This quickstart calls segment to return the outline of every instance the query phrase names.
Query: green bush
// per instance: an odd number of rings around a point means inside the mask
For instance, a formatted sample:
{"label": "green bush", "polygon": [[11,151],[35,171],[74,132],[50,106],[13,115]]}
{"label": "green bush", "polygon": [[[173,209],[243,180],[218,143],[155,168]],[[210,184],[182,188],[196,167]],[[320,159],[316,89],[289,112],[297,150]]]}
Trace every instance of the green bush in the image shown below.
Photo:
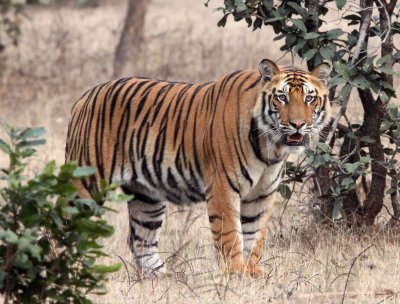
{"label": "green bush", "polygon": [[[40,138],[46,131],[42,128],[13,128],[6,126],[6,131],[10,139],[7,143],[0,139],[0,150],[9,157],[9,167],[0,171],[0,291],[5,298],[5,303],[91,303],[87,294],[105,292],[104,282],[108,273],[119,270],[119,263],[108,266],[96,264],[96,258],[107,256],[102,250],[102,246],[98,243],[99,238],[110,237],[113,233],[113,227],[100,218],[108,208],[98,205],[93,199],[79,199],[72,181],[77,178],[85,178],[95,171],[90,167],[79,167],[72,163],[65,164],[57,171],[55,161],[50,161],[39,174],[29,177],[27,173],[30,157],[36,153],[35,146],[44,144],[45,140]],[[127,198],[113,194],[110,190],[116,188],[103,184],[99,193],[95,197],[101,199],[111,199],[116,200]]]}

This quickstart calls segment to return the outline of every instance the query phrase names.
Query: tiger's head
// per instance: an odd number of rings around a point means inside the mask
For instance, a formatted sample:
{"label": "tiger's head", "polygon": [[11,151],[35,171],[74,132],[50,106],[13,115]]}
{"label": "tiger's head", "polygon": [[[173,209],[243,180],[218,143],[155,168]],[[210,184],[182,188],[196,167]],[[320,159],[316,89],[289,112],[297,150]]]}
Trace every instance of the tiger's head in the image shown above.
{"label": "tiger's head", "polygon": [[272,143],[281,145],[286,152],[301,152],[306,145],[307,147],[311,136],[316,136],[329,121],[331,116],[331,108],[328,96],[327,79],[331,70],[330,64],[322,63],[309,72],[295,68],[280,68],[272,61],[265,59],[260,62],[259,69],[262,80],[262,88],[260,96],[261,102],[261,123],[259,123],[259,127]]}

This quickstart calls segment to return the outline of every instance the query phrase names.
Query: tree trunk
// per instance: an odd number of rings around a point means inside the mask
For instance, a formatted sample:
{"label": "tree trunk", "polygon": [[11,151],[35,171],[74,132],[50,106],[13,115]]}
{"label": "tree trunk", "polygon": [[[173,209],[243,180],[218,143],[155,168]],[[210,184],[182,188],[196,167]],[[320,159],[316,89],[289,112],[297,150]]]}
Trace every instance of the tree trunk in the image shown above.
{"label": "tree trunk", "polygon": [[372,177],[370,189],[366,196],[363,206],[364,223],[367,225],[372,225],[376,217],[382,209],[385,194],[386,176],[387,170],[384,165],[381,164],[384,160],[383,146],[381,142],[380,126],[385,112],[384,110],[384,106],[379,98],[375,100],[370,90],[363,90],[359,89],[359,94],[364,110],[364,115],[363,124],[361,127],[362,136],[368,136],[374,140],[374,143],[368,144],[370,155],[372,159],[371,166]]}
{"label": "tree trunk", "polygon": [[[321,204],[321,207],[319,216],[318,221],[324,223],[328,223],[332,220],[333,216],[334,203],[335,201],[331,194],[332,194],[331,186],[332,184],[332,180],[330,174],[331,173],[329,167],[324,165],[315,170],[316,177],[315,181],[319,186],[315,188],[320,190],[319,200]],[[306,6],[308,10],[308,17],[305,24],[308,32],[318,32],[320,25],[319,18],[320,2],[317,0],[306,0]],[[308,69],[311,70],[314,68],[314,62],[308,59],[307,64]],[[330,125],[325,127],[321,134],[329,134]],[[324,142],[326,138],[325,139],[325,135],[320,136],[320,142]],[[318,48],[316,41],[312,43],[314,48]]]}
{"label": "tree trunk", "polygon": [[[346,220],[348,225],[352,227],[356,227],[360,222],[361,208],[360,201],[357,195],[356,188],[349,190],[342,197],[342,206]],[[360,160],[359,149],[359,139],[352,139],[346,135],[340,149],[340,159],[346,160],[343,163],[355,163]],[[354,183],[360,176],[353,176]],[[343,179],[342,177],[339,182]]]}
{"label": "tree trunk", "polygon": [[115,54],[113,77],[118,78],[124,76],[130,76],[136,74],[136,75],[144,72],[144,67],[141,61],[142,46],[144,39],[144,24],[148,0],[128,0],[128,6],[123,28]]}

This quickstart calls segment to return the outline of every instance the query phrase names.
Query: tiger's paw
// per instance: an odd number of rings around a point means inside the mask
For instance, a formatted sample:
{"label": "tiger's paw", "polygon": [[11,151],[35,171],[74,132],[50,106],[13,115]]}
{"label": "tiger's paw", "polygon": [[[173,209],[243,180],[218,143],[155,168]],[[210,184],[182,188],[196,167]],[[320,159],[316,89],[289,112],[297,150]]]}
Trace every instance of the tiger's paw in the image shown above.
{"label": "tiger's paw", "polygon": [[263,273],[261,266],[257,264],[256,265],[248,264],[246,268],[246,274],[254,278],[258,278],[262,277]]}
{"label": "tiger's paw", "polygon": [[165,264],[162,260],[157,253],[146,253],[144,254],[135,256],[136,260],[136,265],[138,266],[140,275],[141,278],[152,279],[163,277],[166,272],[166,269]]}
{"label": "tiger's paw", "polygon": [[227,269],[227,273],[230,274],[245,274],[246,272],[246,267],[245,263],[241,261],[242,262],[232,262],[228,264]]}
{"label": "tiger's paw", "polygon": [[158,267],[151,268],[149,267],[142,267],[140,270],[140,277],[143,279],[154,279],[163,277],[166,273],[166,268],[164,264],[163,264]]}

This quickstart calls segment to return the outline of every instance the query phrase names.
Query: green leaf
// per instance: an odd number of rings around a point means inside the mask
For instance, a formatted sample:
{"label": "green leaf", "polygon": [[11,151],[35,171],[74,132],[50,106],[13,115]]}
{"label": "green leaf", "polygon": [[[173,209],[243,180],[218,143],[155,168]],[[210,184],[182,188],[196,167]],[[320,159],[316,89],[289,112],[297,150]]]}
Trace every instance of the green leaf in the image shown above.
{"label": "green leaf", "polygon": [[350,131],[346,133],[346,136],[349,138],[354,140],[358,138],[357,137],[353,132]]}
{"label": "green leaf", "polygon": [[235,0],[235,3],[237,12],[242,12],[248,9],[248,7],[245,2],[244,2],[241,0]]}
{"label": "green leaf", "polygon": [[360,138],[360,141],[368,143],[376,143],[374,142],[376,141],[368,136],[364,136]]}
{"label": "green leaf", "polygon": [[355,184],[353,178],[349,177],[345,177],[341,182],[341,185],[346,189],[344,190],[349,190],[353,188],[354,184]]}
{"label": "green leaf", "polygon": [[263,0],[263,3],[267,10],[270,11],[273,9],[273,0]]}
{"label": "green leaf", "polygon": [[305,25],[303,20],[301,19],[292,19],[293,24],[299,29],[304,32],[307,32],[307,29]]}
{"label": "green leaf", "polygon": [[287,6],[289,6],[293,8],[298,14],[302,16],[303,19],[306,19],[307,17],[307,10],[302,7],[296,2],[287,2]]}
{"label": "green leaf", "polygon": [[18,137],[18,139],[22,140],[26,140],[32,138],[36,138],[41,136],[45,134],[46,132],[45,128],[41,127],[37,128],[29,128],[23,131]]}
{"label": "green leaf", "polygon": [[386,93],[386,92],[382,90],[379,92],[379,96],[382,102],[385,103],[389,101],[389,97]]}
{"label": "green leaf", "polygon": [[317,142],[317,147],[321,150],[326,153],[329,153],[330,152],[330,148],[329,145],[326,144],[321,142]]}
{"label": "green leaf", "polygon": [[308,40],[317,38],[321,36],[319,33],[313,32],[308,32],[310,33],[306,33],[304,37],[304,39]]}
{"label": "green leaf", "polygon": [[347,64],[336,63],[335,66],[335,71],[344,78],[344,79],[349,80],[351,76],[352,76],[354,72],[351,69]]}
{"label": "green leaf", "polygon": [[356,20],[360,21],[361,19],[360,15],[354,14],[350,14],[345,16],[344,15],[343,19],[348,20]]}
{"label": "green leaf", "polygon": [[296,42],[297,36],[293,34],[287,34],[285,38],[285,41],[287,46],[291,46]]}
{"label": "green leaf", "polygon": [[393,187],[389,188],[386,192],[387,195],[390,195],[397,192],[399,190],[396,188]]}
{"label": "green leaf", "polygon": [[292,194],[292,192],[290,188],[287,184],[280,184],[279,187],[279,192],[283,198],[288,199],[290,199]]}
{"label": "green leaf", "polygon": [[342,78],[342,77],[338,75],[330,79],[328,83],[329,83],[329,88],[336,86],[340,84],[346,83],[347,82],[346,79]]}
{"label": "green leaf", "polygon": [[352,87],[350,83],[346,83],[343,87],[340,93],[340,96],[342,101],[348,98],[351,92],[352,88]]}
{"label": "green leaf", "polygon": [[309,50],[303,54],[303,58],[307,59],[308,60],[312,59],[318,51],[318,49],[311,49]]}
{"label": "green leaf", "polygon": [[12,150],[11,150],[10,146],[1,139],[0,140],[0,150],[1,150],[5,153],[9,155],[12,154]]}
{"label": "green leaf", "polygon": [[372,161],[372,158],[371,157],[367,155],[368,156],[364,156],[360,157],[360,162],[363,163],[368,163]]}
{"label": "green leaf", "polygon": [[382,57],[377,60],[377,65],[381,65],[388,62],[392,59],[392,56],[388,54],[389,55],[386,55]]}
{"label": "green leaf", "polygon": [[51,175],[55,173],[54,172],[56,167],[56,163],[53,159],[53,161],[48,162],[43,170],[43,174],[47,175]]}
{"label": "green leaf", "polygon": [[95,174],[96,170],[96,169],[92,167],[88,167],[82,166],[84,167],[79,167],[74,170],[73,173],[73,177],[79,178],[84,177],[86,177]]}
{"label": "green leaf", "polygon": [[346,172],[352,174],[356,172],[359,166],[359,164],[357,163],[346,163],[345,166]]}
{"label": "green leaf", "polygon": [[325,47],[320,48],[319,52],[323,58],[327,60],[332,61],[334,57],[334,51],[329,47],[327,46],[323,46]]}
{"label": "green leaf", "polygon": [[337,29],[329,30],[326,34],[328,39],[333,39],[337,38],[343,34],[344,34],[343,30],[339,29],[341,28],[335,28]]}
{"label": "green leaf", "polygon": [[307,41],[303,39],[299,39],[297,42],[297,44],[293,47],[293,51],[295,52],[299,52],[299,50],[303,48],[306,42]]}
{"label": "green leaf", "polygon": [[133,195],[119,194],[117,194],[117,193],[113,191],[109,193],[106,199],[107,201],[118,202],[126,202],[131,200],[135,197]]}
{"label": "green leaf", "polygon": [[363,76],[365,75],[357,75],[354,80],[351,81],[351,82],[353,86],[364,90],[370,87],[370,82]]}
{"label": "green leaf", "polygon": [[20,148],[27,148],[36,146],[43,145],[47,142],[46,141],[45,139],[40,139],[36,140],[26,140],[22,141],[16,145]]}
{"label": "green leaf", "polygon": [[223,27],[225,26],[227,21],[227,16],[228,18],[229,14],[230,13],[226,14],[218,21],[217,26],[219,27]]}
{"label": "green leaf", "polygon": [[114,263],[116,264],[106,265],[95,265],[92,269],[95,273],[104,274],[118,271],[121,267],[121,264],[119,263]]}
{"label": "green leaf", "polygon": [[335,0],[337,8],[340,10],[345,6],[346,2],[346,0]]}
{"label": "green leaf", "polygon": [[13,231],[9,230],[4,230],[6,231],[0,231],[0,239],[3,240],[8,243],[13,244],[17,244],[19,240],[18,236]]}
{"label": "green leaf", "polygon": [[285,19],[285,16],[275,16],[277,17],[273,17],[265,20],[265,23],[269,23]]}
{"label": "green leaf", "polygon": [[386,66],[382,66],[378,68],[382,71],[382,72],[386,74],[393,75],[395,74],[398,75],[391,67]]}

